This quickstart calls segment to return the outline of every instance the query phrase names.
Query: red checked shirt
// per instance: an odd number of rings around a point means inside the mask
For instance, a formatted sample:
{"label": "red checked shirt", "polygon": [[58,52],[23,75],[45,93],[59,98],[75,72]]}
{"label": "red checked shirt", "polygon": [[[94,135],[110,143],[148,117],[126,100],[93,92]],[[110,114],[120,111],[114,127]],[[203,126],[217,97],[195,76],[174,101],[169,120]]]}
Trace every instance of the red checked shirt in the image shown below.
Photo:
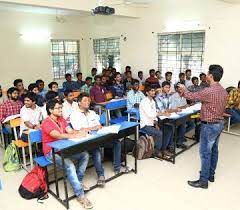
{"label": "red checked shirt", "polygon": [[202,106],[201,110],[200,115],[202,121],[211,122],[216,122],[224,119],[223,116],[225,110],[227,99],[227,93],[223,87],[218,83],[214,84],[209,87],[197,92],[193,93],[190,92],[186,90],[184,91],[183,96],[187,99],[195,101],[200,101],[202,102]]}
{"label": "red checked shirt", "polygon": [[20,113],[20,109],[23,107],[23,103],[20,101],[12,102],[11,100],[7,100],[7,101],[3,103],[0,107],[0,122],[3,122],[8,116],[15,115]]}

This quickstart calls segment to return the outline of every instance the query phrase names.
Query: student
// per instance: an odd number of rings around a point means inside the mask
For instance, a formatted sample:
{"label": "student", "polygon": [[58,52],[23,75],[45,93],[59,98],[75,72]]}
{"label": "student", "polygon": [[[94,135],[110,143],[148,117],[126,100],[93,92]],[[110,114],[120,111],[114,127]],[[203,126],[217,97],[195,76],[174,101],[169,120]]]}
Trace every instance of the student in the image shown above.
{"label": "student", "polygon": [[[78,102],[79,108],[73,111],[73,112],[70,117],[70,120],[71,124],[75,130],[83,130],[89,132],[95,131],[101,129],[101,125],[99,121],[99,117],[94,111],[90,110],[89,111],[90,103],[90,99],[88,95],[86,94],[82,94],[82,92],[78,98]],[[103,186],[105,185],[104,170],[101,161],[101,154],[99,149],[95,149],[93,152],[94,163],[98,177],[98,185]],[[113,162],[114,170],[116,174],[120,172],[121,166],[121,143],[117,140],[113,140],[114,158]]]}
{"label": "student", "polygon": [[76,84],[77,89],[80,91],[81,87],[86,83],[83,81],[82,80],[82,73],[80,72],[79,71],[76,75],[77,79]]}
{"label": "student", "polygon": [[123,82],[126,78],[126,73],[127,71],[131,71],[131,66],[127,66],[125,68],[125,72],[121,75]]}
{"label": "student", "polygon": [[201,89],[203,89],[207,87],[209,87],[209,83],[208,85],[206,78],[206,74],[205,73],[201,73],[199,76],[199,77],[201,81],[200,85]]}
{"label": "student", "polygon": [[[42,137],[43,151],[44,155],[49,161],[53,162],[53,157],[51,149],[48,145],[51,141],[52,142],[56,141],[60,139],[81,138],[87,135],[85,132],[74,131],[67,123],[62,116],[62,105],[60,101],[56,100],[51,100],[47,102],[46,110],[47,109],[48,116],[43,122],[41,126],[42,130]],[[90,209],[94,206],[92,204],[84,194],[84,188],[82,182],[87,165],[88,164],[89,156],[87,152],[82,152],[77,154],[73,155],[69,158],[65,158],[64,161],[65,171],[68,182],[69,181],[74,193],[77,198],[77,201],[84,207],[82,208]],[[62,161],[61,156],[55,153],[55,160],[58,168],[62,168]],[[73,161],[73,160],[77,161],[77,169]]]}
{"label": "student", "polygon": [[159,82],[159,81],[155,76],[155,71],[156,70],[152,69],[148,71],[150,72],[149,73],[150,77],[147,78],[145,82],[147,86],[148,85],[149,85],[154,88],[159,88],[160,87]]}
{"label": "student", "polygon": [[139,89],[139,81],[137,80],[133,80],[132,83],[132,90],[129,91],[127,95],[127,109],[130,110],[133,108],[139,108],[140,103],[145,96]]}
{"label": "student", "polygon": [[217,166],[218,158],[218,146],[221,133],[224,127],[224,115],[227,99],[227,94],[224,88],[219,83],[223,75],[223,68],[219,65],[210,65],[207,77],[207,80],[210,85],[210,87],[194,93],[188,91],[183,85],[179,85],[180,91],[185,98],[189,100],[200,100],[202,103],[200,114],[201,121],[200,142],[200,151],[201,165],[200,176],[198,180],[194,181],[188,181],[188,184],[193,187],[207,189],[208,187],[208,181],[213,182],[215,181],[215,171]]}
{"label": "student", "polygon": [[4,103],[0,105],[0,121],[1,123],[8,117],[13,115],[20,114],[20,109],[22,108],[23,104],[19,99],[19,92],[17,88],[16,87],[12,87],[7,90],[8,100],[4,102]]}
{"label": "student", "polygon": [[52,82],[48,84],[49,90],[54,92],[58,93],[59,98],[62,99],[64,98],[63,92],[62,94],[59,90],[58,83],[56,82]]}
{"label": "student", "polygon": [[169,82],[170,84],[171,89],[170,90],[171,93],[175,92],[174,83],[172,81],[172,72],[166,72],[165,75],[165,81]]}
{"label": "student", "polygon": [[15,88],[17,88],[19,93],[18,98],[19,96],[19,100],[23,102],[24,100],[24,96],[27,92],[28,91],[24,89],[23,80],[21,79],[17,79],[15,80],[14,80],[13,84]]}
{"label": "student", "polygon": [[181,72],[180,74],[179,72],[179,83],[185,85],[185,73]]}
{"label": "student", "polygon": [[129,70],[127,71],[126,72],[126,78],[123,82],[124,86],[126,92],[130,90],[131,89],[131,85],[133,80],[132,76],[132,72]]}
{"label": "student", "polygon": [[91,87],[92,83],[92,78],[91,77],[87,77],[85,80],[85,84],[82,86],[80,91],[81,93],[85,93],[90,94],[90,90],[92,86]]}
{"label": "student", "polygon": [[138,77],[139,85],[144,85],[145,84],[145,80],[143,76],[143,72],[142,71],[138,71]]}
{"label": "student", "polygon": [[42,117],[41,108],[36,105],[36,100],[37,98],[35,93],[31,92],[28,92],[24,97],[24,106],[21,108],[20,113],[21,120],[20,129],[20,135],[21,137],[24,130],[33,129],[40,129],[40,123],[42,119]]}
{"label": "student", "polygon": [[157,78],[159,82],[159,86],[161,87],[162,86],[163,78],[162,79],[160,71],[156,71],[155,76],[156,74],[156,78]]}
{"label": "student", "polygon": [[45,97],[45,96],[48,91],[49,90],[44,89],[44,81],[40,79],[38,81],[37,79],[35,83],[37,84],[39,92],[39,96],[40,94],[44,99]]}
{"label": "student", "polygon": [[63,117],[69,124],[70,120],[70,116],[72,112],[76,109],[78,109],[78,105],[77,102],[74,101],[74,98],[73,91],[69,90],[65,90],[64,93],[65,98],[64,99],[62,111],[63,115]]}
{"label": "student", "polygon": [[201,90],[202,89],[199,85],[199,81],[197,77],[192,77],[192,84],[194,85],[189,86],[187,89],[191,92],[197,92]]}
{"label": "student", "polygon": [[154,100],[155,94],[155,89],[150,86],[146,86],[146,93],[147,97],[146,97],[141,101],[139,106],[140,116],[140,125],[141,129],[149,135],[154,137],[155,141],[155,147],[154,156],[158,157],[159,158],[165,157],[167,156],[163,156],[163,151],[162,153],[163,145],[163,134],[158,125],[158,121],[157,117],[161,115],[158,111],[157,113],[156,104]]}
{"label": "student", "polygon": [[41,107],[44,106],[45,99],[39,94],[39,92],[38,87],[36,83],[31,83],[30,85],[29,83],[28,90],[30,92],[32,92],[36,94],[36,104]]}
{"label": "student", "polygon": [[123,98],[125,94],[124,84],[123,86],[122,82],[122,78],[120,73],[118,72],[117,71],[115,79],[115,83],[112,87],[112,94],[114,99]]}
{"label": "student", "polygon": [[3,94],[2,88],[0,84],[0,105],[4,103],[6,100],[7,102],[7,96]]}
{"label": "student", "polygon": [[239,123],[240,121],[240,80],[238,83],[238,87],[230,91],[227,102],[226,110],[231,116],[231,124]]}
{"label": "student", "polygon": [[93,79],[91,80],[94,81],[94,79],[97,74],[97,68],[92,68],[91,72],[91,76],[89,76]]}
{"label": "student", "polygon": [[101,76],[97,75],[95,78],[95,84],[90,90],[90,95],[92,104],[101,103],[106,101],[106,95],[107,91],[106,88],[101,85]]}
{"label": "student", "polygon": [[[52,100],[55,99],[61,101],[61,99],[59,97],[58,93],[53,91],[48,91],[45,98],[46,98],[46,102]],[[45,103],[43,107],[42,108],[42,113],[43,119],[46,119],[48,116],[46,108],[46,103]]]}
{"label": "student", "polygon": [[186,88],[191,87],[189,86],[193,85],[192,81],[191,80],[191,74],[192,74],[190,69],[187,69],[185,72],[186,77],[185,84]]}
{"label": "student", "polygon": [[62,87],[63,85],[63,90],[68,90],[77,91],[78,89],[75,81],[72,81],[72,77],[71,74],[67,73],[66,75],[65,73],[65,77],[66,81],[64,83],[63,81]]}

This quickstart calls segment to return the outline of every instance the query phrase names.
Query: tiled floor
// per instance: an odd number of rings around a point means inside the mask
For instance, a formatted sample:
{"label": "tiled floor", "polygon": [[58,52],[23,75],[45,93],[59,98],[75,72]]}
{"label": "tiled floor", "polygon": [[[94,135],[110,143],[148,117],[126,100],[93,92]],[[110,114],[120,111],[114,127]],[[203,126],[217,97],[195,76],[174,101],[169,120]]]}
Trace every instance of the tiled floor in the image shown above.
{"label": "tiled floor", "polygon": [[[215,183],[211,183],[208,190],[194,189],[188,186],[186,181],[198,178],[199,165],[198,144],[190,150],[181,155],[177,160],[175,165],[164,161],[160,161],[153,159],[139,161],[139,171],[137,175],[133,174],[129,174],[121,177],[107,184],[104,189],[96,189],[88,193],[88,198],[93,202],[95,210],[146,210],[150,209],[183,210],[240,210],[240,206],[239,202],[240,192],[240,137],[230,135],[226,134],[222,134],[221,138],[219,163]],[[21,171],[14,173],[4,173],[2,167],[0,169],[0,176],[3,186],[3,191],[0,192],[0,210],[44,210],[48,209],[55,210],[64,210],[64,208],[58,201],[51,197],[42,204],[38,204],[36,200],[26,201],[19,196],[17,191],[25,172]],[[95,171],[92,169],[88,171],[85,179],[87,184],[95,183]],[[74,200],[70,202],[70,210],[82,209],[80,205]],[[111,167],[108,163],[105,168],[107,177],[111,174]],[[2,151],[0,156],[2,160]]]}

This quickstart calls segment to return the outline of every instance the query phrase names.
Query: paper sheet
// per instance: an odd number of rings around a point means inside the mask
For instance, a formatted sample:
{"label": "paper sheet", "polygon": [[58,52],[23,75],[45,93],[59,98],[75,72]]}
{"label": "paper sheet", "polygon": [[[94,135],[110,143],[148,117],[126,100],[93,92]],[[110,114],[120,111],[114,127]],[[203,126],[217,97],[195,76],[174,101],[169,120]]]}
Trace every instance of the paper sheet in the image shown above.
{"label": "paper sheet", "polygon": [[76,142],[80,142],[85,140],[91,137],[92,136],[94,135],[89,134],[85,137],[81,138],[74,138],[68,139],[68,140]]}
{"label": "paper sheet", "polygon": [[99,134],[112,133],[117,134],[119,132],[121,125],[113,125],[109,126],[106,126],[99,130],[98,131],[97,133]]}
{"label": "paper sheet", "polygon": [[6,118],[4,118],[6,119],[2,122],[5,123],[9,121],[20,117],[20,114],[15,114],[17,115],[13,115],[9,116]]}

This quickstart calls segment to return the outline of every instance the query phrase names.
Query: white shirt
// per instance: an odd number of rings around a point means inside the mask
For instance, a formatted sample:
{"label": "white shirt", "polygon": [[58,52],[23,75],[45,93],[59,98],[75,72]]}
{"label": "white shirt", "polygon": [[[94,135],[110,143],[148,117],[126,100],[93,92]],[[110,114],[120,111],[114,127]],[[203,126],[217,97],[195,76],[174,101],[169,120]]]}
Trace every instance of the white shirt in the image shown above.
{"label": "white shirt", "polygon": [[140,127],[143,128],[145,126],[154,126],[154,120],[157,120],[157,115],[156,104],[154,100],[153,99],[151,100],[147,97],[145,97],[141,102],[139,107],[140,115]]}
{"label": "white shirt", "polygon": [[192,79],[188,80],[186,78],[185,83],[186,88],[187,88],[193,85],[193,84],[191,80]]}
{"label": "white shirt", "polygon": [[68,123],[70,120],[70,116],[74,109],[79,109],[78,104],[78,103],[74,101],[72,104],[68,103],[66,99],[63,104],[62,113],[63,113],[63,117]]}
{"label": "white shirt", "polygon": [[46,109],[46,105],[45,103],[43,107],[41,107],[42,111],[41,109],[42,113],[43,120],[47,118],[48,116]]}
{"label": "white shirt", "polygon": [[36,109],[26,108],[26,106],[23,106],[20,111],[21,122],[20,127],[20,136],[21,136],[23,131],[30,129],[23,123],[28,122],[29,122],[34,125],[39,125],[42,119],[42,109],[36,105]]}
{"label": "white shirt", "polygon": [[78,107],[78,109],[74,109],[70,116],[70,122],[74,130],[79,130],[83,128],[88,128],[93,127],[99,125],[100,125],[100,121],[99,123],[100,117],[94,111],[90,110],[85,114],[86,113],[82,112]]}
{"label": "white shirt", "polygon": [[180,96],[178,92],[175,92],[174,94],[170,96],[170,109],[175,109],[179,107],[186,106],[187,104],[187,102],[185,98]]}

